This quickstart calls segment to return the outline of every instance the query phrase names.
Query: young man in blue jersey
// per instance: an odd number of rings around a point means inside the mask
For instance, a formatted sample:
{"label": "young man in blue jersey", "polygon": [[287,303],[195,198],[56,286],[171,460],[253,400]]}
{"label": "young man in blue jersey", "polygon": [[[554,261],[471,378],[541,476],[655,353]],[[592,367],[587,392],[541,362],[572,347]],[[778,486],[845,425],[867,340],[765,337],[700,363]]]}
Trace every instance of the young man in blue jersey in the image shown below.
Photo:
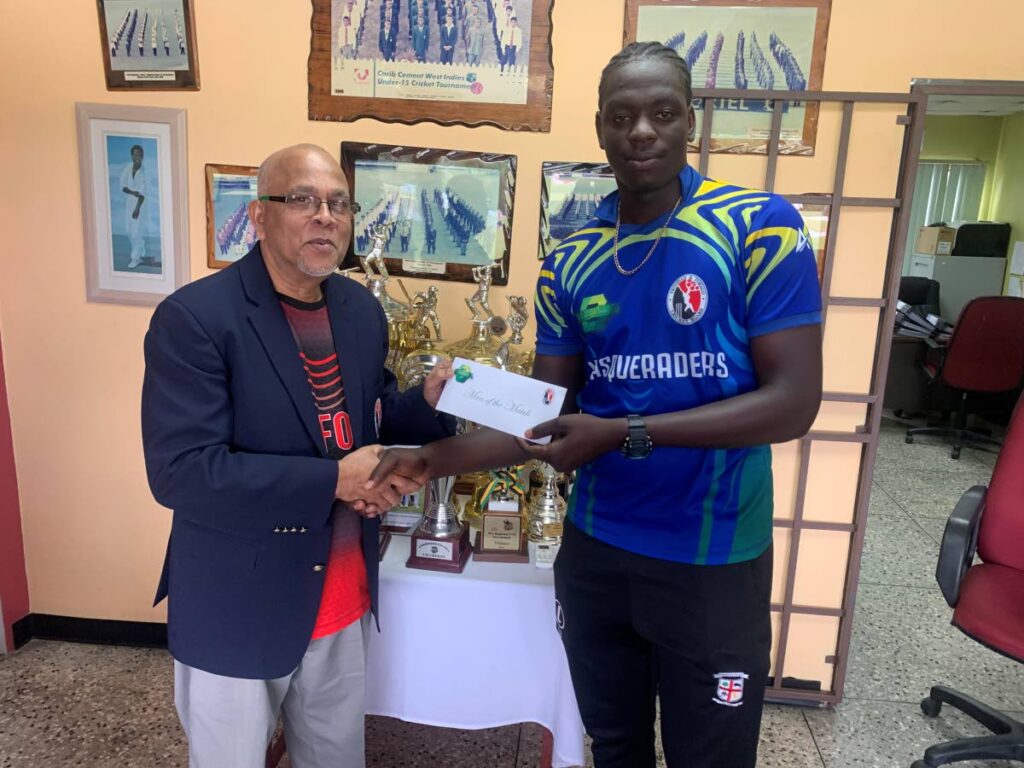
{"label": "young man in blue jersey", "polygon": [[638,768],[655,765],[653,729],[656,696],[660,701],[663,745],[669,767],[754,767],[765,684],[769,672],[772,515],[771,445],[806,434],[816,415],[821,395],[820,295],[813,252],[802,221],[792,205],[775,195],[706,179],[686,163],[686,148],[695,124],[688,67],[674,51],[656,43],[633,43],[613,57],[601,75],[596,133],[616,176],[618,189],[603,200],[591,222],[559,244],[542,266],[535,299],[538,334],[534,377],[567,387],[566,406],[560,418],[534,427],[532,437],[553,436],[550,445],[538,446],[485,430],[412,450],[388,451],[379,469],[422,478],[537,457],[562,470],[578,469],[561,550],[555,565],[556,613],[597,768]]}

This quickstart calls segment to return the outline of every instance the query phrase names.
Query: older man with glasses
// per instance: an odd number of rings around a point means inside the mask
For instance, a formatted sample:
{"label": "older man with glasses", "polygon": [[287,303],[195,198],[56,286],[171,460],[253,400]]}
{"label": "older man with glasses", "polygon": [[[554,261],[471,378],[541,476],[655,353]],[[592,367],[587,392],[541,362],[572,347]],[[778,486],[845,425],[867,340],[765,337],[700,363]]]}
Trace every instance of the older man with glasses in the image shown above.
{"label": "older man with glasses", "polygon": [[388,325],[380,305],[361,284],[334,273],[349,244],[356,205],[338,163],[320,147],[302,144],[275,152],[259,167],[258,198],[248,209],[259,239],[250,252],[229,268],[179,289],[156,308],[145,342],[146,369],[142,397],[142,433],[149,483],[157,501],[173,510],[171,537],[156,600],[168,597],[168,645],[174,658],[176,706],[188,740],[192,768],[255,768],[261,765],[279,713],[283,712],[289,755],[295,768],[364,765],[364,650],[369,612],[376,612],[379,514],[418,486],[396,474],[371,492],[364,487],[380,453],[379,442],[428,442],[454,432],[453,423],[433,411],[450,367],[442,365],[419,387],[399,394],[392,374],[384,368]]}

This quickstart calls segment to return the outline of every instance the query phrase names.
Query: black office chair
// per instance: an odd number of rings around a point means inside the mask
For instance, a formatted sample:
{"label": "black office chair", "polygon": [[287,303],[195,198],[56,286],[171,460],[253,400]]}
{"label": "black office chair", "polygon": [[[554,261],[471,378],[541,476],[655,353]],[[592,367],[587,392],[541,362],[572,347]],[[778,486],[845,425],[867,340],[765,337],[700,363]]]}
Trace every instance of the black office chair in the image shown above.
{"label": "black office chair", "polygon": [[899,300],[905,302],[925,315],[940,313],[940,285],[938,281],[929,278],[912,276],[905,276],[900,279],[898,296]]}

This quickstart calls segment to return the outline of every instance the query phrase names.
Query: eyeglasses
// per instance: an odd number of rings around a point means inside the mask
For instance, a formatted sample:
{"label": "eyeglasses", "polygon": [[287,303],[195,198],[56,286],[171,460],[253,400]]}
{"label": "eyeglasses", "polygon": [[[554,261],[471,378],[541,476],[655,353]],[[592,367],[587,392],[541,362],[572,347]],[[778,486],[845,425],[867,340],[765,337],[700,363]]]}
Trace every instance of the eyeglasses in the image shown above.
{"label": "eyeglasses", "polygon": [[257,198],[261,201],[267,201],[283,203],[292,211],[309,215],[316,214],[325,202],[332,216],[340,217],[350,213],[355,214],[361,210],[361,205],[345,197],[337,197],[324,200],[317,196],[301,193],[294,193],[286,195],[262,195]]}

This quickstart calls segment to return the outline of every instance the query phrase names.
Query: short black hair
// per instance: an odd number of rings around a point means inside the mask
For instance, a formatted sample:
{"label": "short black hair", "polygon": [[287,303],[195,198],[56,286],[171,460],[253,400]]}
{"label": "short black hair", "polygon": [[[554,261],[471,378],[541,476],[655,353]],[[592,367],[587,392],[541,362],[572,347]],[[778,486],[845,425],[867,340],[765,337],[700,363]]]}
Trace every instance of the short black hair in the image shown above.
{"label": "short black hair", "polygon": [[130,150],[130,154],[133,154],[136,149],[144,156],[144,151],[142,146],[138,144],[134,144],[131,148]]}
{"label": "short black hair", "polygon": [[637,61],[658,60],[668,63],[676,67],[683,79],[687,107],[692,103],[692,81],[690,69],[686,62],[675,50],[655,41],[637,41],[627,45],[618,53],[613,56],[602,71],[599,84],[599,110],[603,105],[606,82],[610,74],[621,67]]}

